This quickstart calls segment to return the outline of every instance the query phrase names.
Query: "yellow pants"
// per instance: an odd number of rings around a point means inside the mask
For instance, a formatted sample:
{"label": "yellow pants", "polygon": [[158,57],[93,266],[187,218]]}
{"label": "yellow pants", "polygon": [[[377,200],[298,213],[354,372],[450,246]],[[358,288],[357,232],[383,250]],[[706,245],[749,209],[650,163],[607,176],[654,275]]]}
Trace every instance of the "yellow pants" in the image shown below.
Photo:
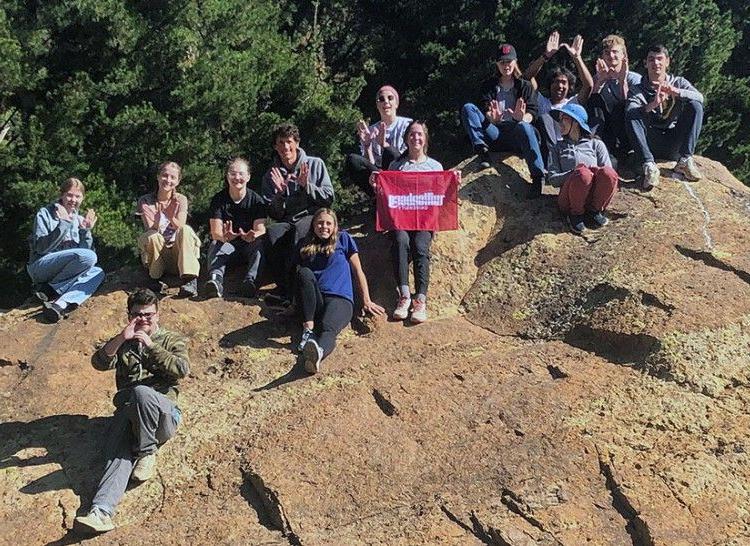
{"label": "yellow pants", "polygon": [[190,226],[186,225],[176,231],[174,244],[167,247],[163,236],[155,230],[149,230],[140,235],[138,241],[142,263],[148,269],[150,278],[159,279],[166,272],[173,274],[177,273],[181,276],[198,276],[200,267],[199,261],[201,241]]}

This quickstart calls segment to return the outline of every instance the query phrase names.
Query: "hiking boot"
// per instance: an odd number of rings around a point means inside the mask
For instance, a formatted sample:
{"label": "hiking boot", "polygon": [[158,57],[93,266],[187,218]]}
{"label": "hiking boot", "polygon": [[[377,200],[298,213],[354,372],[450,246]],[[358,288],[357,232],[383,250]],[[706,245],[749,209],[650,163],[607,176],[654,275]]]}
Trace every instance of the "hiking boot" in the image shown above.
{"label": "hiking boot", "polygon": [[401,296],[395,309],[393,313],[393,319],[398,320],[403,320],[407,318],[412,301],[409,296]]}
{"label": "hiking boot", "polygon": [[193,278],[188,280],[181,285],[178,296],[188,298],[193,297],[197,295],[197,278]]}
{"label": "hiking boot", "polygon": [[308,329],[304,329],[299,343],[297,347],[297,351],[302,352],[304,348],[308,341],[312,338],[313,334],[313,330]]}
{"label": "hiking boot", "polygon": [[697,181],[703,178],[702,174],[695,164],[694,160],[692,156],[688,156],[680,159],[676,164],[673,170],[676,173],[682,174],[685,179],[692,182]]}
{"label": "hiking boot", "polygon": [[603,227],[609,223],[609,219],[604,215],[603,211],[599,211],[595,212],[590,212],[589,217],[591,226],[595,229]]}
{"label": "hiking boot", "polygon": [[479,162],[480,168],[485,169],[491,167],[491,160],[488,149],[485,145],[479,145],[475,147],[475,153],[477,154],[477,158]]}
{"label": "hiking boot", "polygon": [[222,278],[218,276],[214,276],[209,279],[206,283],[205,287],[206,297],[208,298],[223,297],[223,283]]}
{"label": "hiking boot", "polygon": [[320,366],[323,355],[323,350],[318,344],[314,337],[310,337],[307,341],[302,351],[302,355],[305,369],[309,374],[316,374],[320,372],[321,366]]}
{"label": "hiking boot", "polygon": [[648,162],[644,164],[643,169],[644,170],[643,181],[642,187],[644,191],[649,191],[658,185],[660,181],[660,172],[658,166],[653,162]]}
{"label": "hiking boot", "polygon": [[74,519],[74,523],[77,524],[82,531],[90,533],[101,533],[113,530],[115,528],[110,515],[105,512],[95,505],[94,505],[86,516],[78,516]]}
{"label": "hiking boot", "polygon": [[34,286],[34,297],[41,303],[43,303],[57,299],[59,296],[55,290],[47,283],[41,283]]}
{"label": "hiking boot", "polygon": [[64,310],[60,306],[53,302],[44,302],[43,307],[42,314],[45,319],[50,323],[57,323],[63,318],[65,314]]}
{"label": "hiking boot", "polygon": [[415,324],[421,324],[427,320],[426,301],[414,300],[413,305],[411,316],[411,322]]}
{"label": "hiking boot", "polygon": [[135,464],[131,476],[132,480],[139,482],[143,482],[147,481],[153,477],[155,471],[156,461],[156,453],[149,453],[139,458]]}
{"label": "hiking boot", "polygon": [[584,216],[578,215],[569,215],[567,220],[571,232],[577,235],[581,235],[585,230],[585,225]]}
{"label": "hiking boot", "polygon": [[246,279],[241,282],[240,292],[242,297],[250,299],[254,298],[257,294],[257,288],[255,283],[253,279]]}

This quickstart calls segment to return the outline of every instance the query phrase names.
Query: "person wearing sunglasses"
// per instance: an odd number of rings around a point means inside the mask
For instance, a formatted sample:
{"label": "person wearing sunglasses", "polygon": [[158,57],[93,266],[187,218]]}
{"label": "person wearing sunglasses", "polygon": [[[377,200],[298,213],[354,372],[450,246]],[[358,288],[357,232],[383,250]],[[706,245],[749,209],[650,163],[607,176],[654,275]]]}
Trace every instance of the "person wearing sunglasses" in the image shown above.
{"label": "person wearing sunglasses", "polygon": [[189,362],[186,339],[183,335],[161,328],[159,324],[159,302],[155,293],[147,289],[137,289],[127,299],[128,323],[121,331],[98,349],[91,358],[94,369],[102,371],[115,369],[117,391],[113,400],[116,409],[105,447],[106,465],[88,514],[74,518],[78,530],[89,533],[100,533],[114,529],[112,517],[130,481],[138,483],[149,480],[155,474],[156,450],[174,435],[182,417],[177,401],[179,380],[189,374]]}
{"label": "person wearing sunglasses", "polygon": [[381,170],[387,170],[391,162],[400,156],[406,149],[405,132],[412,119],[396,115],[400,102],[399,95],[395,88],[389,85],[383,85],[376,94],[376,105],[381,120],[368,126],[364,120],[360,120],[357,125],[357,132],[360,143],[360,154],[350,154],[347,158],[347,164],[349,175],[353,182],[370,196],[374,195],[369,179],[371,173]]}

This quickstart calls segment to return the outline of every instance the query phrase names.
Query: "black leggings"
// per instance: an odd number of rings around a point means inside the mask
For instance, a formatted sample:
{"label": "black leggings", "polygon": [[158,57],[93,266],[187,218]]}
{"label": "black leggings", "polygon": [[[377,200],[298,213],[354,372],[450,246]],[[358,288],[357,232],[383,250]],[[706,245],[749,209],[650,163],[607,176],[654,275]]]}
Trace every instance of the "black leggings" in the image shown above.
{"label": "black leggings", "polygon": [[300,267],[297,272],[297,279],[298,301],[301,307],[303,322],[314,321],[316,325],[314,329],[317,342],[323,350],[323,357],[328,356],[335,348],[337,334],[351,321],[353,314],[353,306],[351,301],[342,297],[322,294],[312,270],[306,267]]}
{"label": "black leggings", "polygon": [[408,286],[409,266],[409,258],[412,258],[414,267],[415,289],[417,294],[422,294],[426,296],[429,283],[430,271],[430,248],[434,233],[430,231],[412,231],[396,230],[392,232],[392,257],[394,268],[394,273],[399,286]]}

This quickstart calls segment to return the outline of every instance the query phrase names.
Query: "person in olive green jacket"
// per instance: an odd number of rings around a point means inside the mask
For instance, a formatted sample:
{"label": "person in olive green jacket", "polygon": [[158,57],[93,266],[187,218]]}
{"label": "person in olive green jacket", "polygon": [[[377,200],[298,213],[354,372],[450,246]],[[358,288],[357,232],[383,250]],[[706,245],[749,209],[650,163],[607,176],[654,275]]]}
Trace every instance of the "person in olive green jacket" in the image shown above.
{"label": "person in olive green jacket", "polygon": [[122,331],[99,348],[92,357],[93,368],[103,371],[115,369],[117,391],[113,401],[116,408],[106,450],[107,462],[88,515],[76,517],[76,523],[83,531],[99,533],[113,529],[112,517],[119,502],[124,494],[129,481],[144,482],[154,475],[157,448],[174,435],[181,420],[181,411],[177,405],[178,381],[189,373],[189,364],[186,339],[181,335],[159,327],[158,297],[149,289],[138,289],[128,297],[128,324]]}

